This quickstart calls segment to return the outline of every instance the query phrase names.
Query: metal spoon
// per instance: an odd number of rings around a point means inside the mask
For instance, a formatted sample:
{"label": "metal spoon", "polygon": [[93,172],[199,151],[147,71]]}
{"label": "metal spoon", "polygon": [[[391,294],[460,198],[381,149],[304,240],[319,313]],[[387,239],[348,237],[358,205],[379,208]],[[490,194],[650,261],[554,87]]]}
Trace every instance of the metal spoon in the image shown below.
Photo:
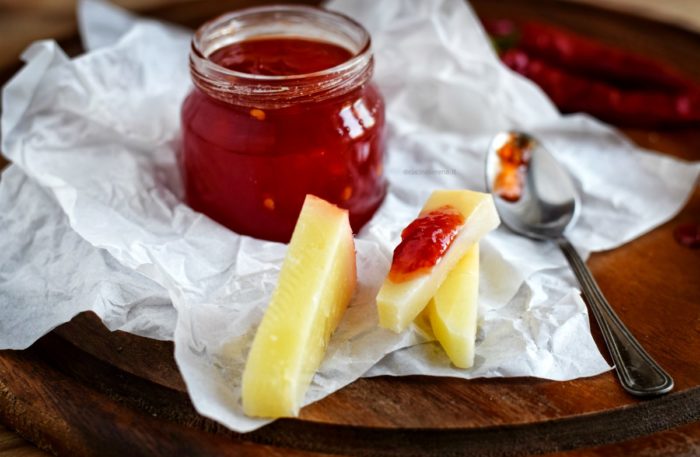
{"label": "metal spoon", "polygon": [[551,240],[557,243],[573,270],[582,288],[585,297],[599,326],[615,365],[618,377],[624,389],[632,395],[649,396],[667,393],[673,388],[673,380],[648,354],[620,320],[604,297],[589,269],[564,234],[567,228],[574,224],[579,213],[580,199],[570,177],[543,145],[533,137],[521,132],[502,132],[495,136],[489,148],[486,161],[486,187],[491,192],[501,167],[498,151],[508,141],[513,140],[527,145],[531,154],[524,176],[523,192],[517,201],[509,201],[494,193],[495,204],[504,224],[516,233],[540,240]]}

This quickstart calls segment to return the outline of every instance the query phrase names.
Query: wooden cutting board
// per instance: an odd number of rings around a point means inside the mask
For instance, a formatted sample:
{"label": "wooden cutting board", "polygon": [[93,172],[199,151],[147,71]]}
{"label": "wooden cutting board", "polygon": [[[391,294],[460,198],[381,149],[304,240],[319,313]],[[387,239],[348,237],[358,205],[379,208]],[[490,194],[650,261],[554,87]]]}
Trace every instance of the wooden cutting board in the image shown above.
{"label": "wooden cutting board", "polygon": [[[700,192],[698,188],[682,212],[667,224],[614,251],[592,255],[589,263],[607,298],[638,339],[674,378],[677,385],[671,394],[651,400],[632,399],[620,388],[612,372],[568,382],[554,382],[528,378],[463,380],[446,378],[416,377],[362,379],[303,410],[300,419],[283,419],[250,434],[236,434],[194,412],[174,361],[172,344],[106,330],[93,314],[83,314],[55,330],[26,351],[0,351],[0,420],[46,450],[64,456],[213,456],[246,455],[255,456],[335,454],[358,455],[518,455],[590,448],[655,433],[651,437],[574,453],[578,455],[635,455],[643,449],[650,455],[695,455],[700,449],[700,251],[679,246],[673,239],[673,228],[684,222],[700,222]],[[585,6],[542,0],[527,2],[478,0],[473,5],[480,14],[493,17],[538,18],[666,60],[700,81],[700,36],[673,27]],[[629,137],[642,146],[690,160],[700,160],[700,128],[659,131],[625,130]],[[193,27],[216,14],[247,2],[218,1],[186,2],[150,13],[154,16]],[[69,49],[77,49],[76,39],[64,43]],[[594,323],[594,337],[601,340]],[[656,433],[673,428],[674,432]]]}

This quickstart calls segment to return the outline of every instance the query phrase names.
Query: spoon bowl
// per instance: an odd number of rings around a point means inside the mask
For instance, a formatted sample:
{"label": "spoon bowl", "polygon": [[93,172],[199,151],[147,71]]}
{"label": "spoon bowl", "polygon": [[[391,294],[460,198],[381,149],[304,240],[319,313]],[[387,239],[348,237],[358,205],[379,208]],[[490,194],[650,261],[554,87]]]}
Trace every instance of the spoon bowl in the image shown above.
{"label": "spoon bowl", "polygon": [[495,204],[504,224],[516,233],[532,238],[544,240],[561,237],[568,227],[574,225],[579,215],[580,198],[570,176],[542,144],[535,138],[523,132],[501,132],[494,137],[489,148],[486,165],[486,180],[488,189],[492,192],[492,185],[496,180],[501,168],[501,160],[498,151],[515,138],[517,142],[527,146],[529,158],[523,178],[525,182],[520,198],[515,201],[509,201],[502,198],[495,198]]}
{"label": "spoon bowl", "polygon": [[673,380],[648,354],[621,321],[603,295],[592,274],[581,257],[565,236],[567,229],[573,227],[578,217],[581,205],[578,193],[571,177],[539,140],[524,132],[511,131],[498,133],[492,141],[487,152],[485,168],[486,186],[489,192],[493,192],[495,205],[504,224],[515,233],[539,240],[551,240],[557,243],[569,263],[581,286],[583,294],[597,322],[614,363],[617,375],[623,388],[631,394],[638,396],[650,396],[668,393],[674,386]]}

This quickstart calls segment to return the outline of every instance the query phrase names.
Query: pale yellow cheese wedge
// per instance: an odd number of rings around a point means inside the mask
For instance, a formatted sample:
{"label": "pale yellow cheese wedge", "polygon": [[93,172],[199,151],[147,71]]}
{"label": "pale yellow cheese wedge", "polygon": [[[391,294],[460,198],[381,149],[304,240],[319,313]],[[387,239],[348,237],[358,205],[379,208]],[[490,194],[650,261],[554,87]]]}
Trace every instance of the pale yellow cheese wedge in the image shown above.
{"label": "pale yellow cheese wedge", "polygon": [[377,303],[380,326],[398,333],[405,330],[408,326],[425,307],[437,291],[449,273],[472,245],[478,242],[484,235],[498,226],[500,221],[491,195],[467,190],[439,190],[432,193],[422,210],[421,215],[448,205],[458,210],[464,217],[464,223],[448,249],[440,260],[426,273],[406,281],[396,283],[387,277],[377,296]]}
{"label": "pale yellow cheese wedge", "polygon": [[431,300],[427,306],[422,310],[414,320],[413,324],[418,333],[422,335],[427,341],[432,341],[436,340],[430,321],[430,316],[429,311]]}
{"label": "pale yellow cheese wedge", "polygon": [[454,365],[460,368],[470,368],[473,364],[477,322],[477,307],[479,276],[479,246],[476,242],[460,260],[457,265],[449,274],[423,312],[427,314],[434,336],[443,348]]}
{"label": "pale yellow cheese wedge", "polygon": [[270,418],[296,416],[312,379],[322,360],[329,338],[339,322],[353,294],[356,284],[356,264],[353,238],[347,211],[309,194],[306,199],[291,239],[281,270],[278,284],[253,341],[244,370],[242,382],[242,402],[245,415]]}

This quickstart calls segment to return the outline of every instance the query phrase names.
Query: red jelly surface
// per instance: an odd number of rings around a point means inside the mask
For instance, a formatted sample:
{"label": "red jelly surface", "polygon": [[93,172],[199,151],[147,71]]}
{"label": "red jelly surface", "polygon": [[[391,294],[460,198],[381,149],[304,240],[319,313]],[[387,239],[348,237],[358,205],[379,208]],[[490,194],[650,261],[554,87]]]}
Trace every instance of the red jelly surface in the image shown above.
{"label": "red jelly surface", "polygon": [[[187,200],[191,206],[239,233],[270,240],[287,242],[290,238],[306,194],[313,194],[349,210],[351,225],[356,232],[368,221],[382,202],[387,189],[382,168],[384,144],[384,107],[381,95],[373,84],[368,83],[333,98],[317,101],[299,102],[287,107],[270,109],[220,101],[195,87],[184,102],[182,111],[183,149],[181,160]],[[213,53],[209,59],[232,70],[263,75],[294,75],[319,71],[347,61],[351,56],[348,50],[332,44],[296,38],[267,38],[234,43]]]}
{"label": "red jelly surface", "polygon": [[507,142],[497,151],[500,161],[500,169],[493,186],[495,193],[505,200],[511,202],[516,202],[521,198],[524,187],[526,171],[529,164],[531,153],[531,142],[525,139],[517,140],[515,136],[511,134]]}
{"label": "red jelly surface", "polygon": [[344,48],[328,43],[297,38],[255,39],[244,41],[227,46],[216,51],[209,56],[210,60],[228,69],[254,75],[285,76],[304,74],[324,70],[340,64],[351,58],[352,54]]}
{"label": "red jelly surface", "polygon": [[391,269],[389,273],[389,279],[396,283],[406,281],[432,268],[443,256],[450,246],[464,222],[464,216],[456,209],[450,206],[445,206],[429,212],[417,218],[403,230],[401,236],[402,240],[394,251]]}

